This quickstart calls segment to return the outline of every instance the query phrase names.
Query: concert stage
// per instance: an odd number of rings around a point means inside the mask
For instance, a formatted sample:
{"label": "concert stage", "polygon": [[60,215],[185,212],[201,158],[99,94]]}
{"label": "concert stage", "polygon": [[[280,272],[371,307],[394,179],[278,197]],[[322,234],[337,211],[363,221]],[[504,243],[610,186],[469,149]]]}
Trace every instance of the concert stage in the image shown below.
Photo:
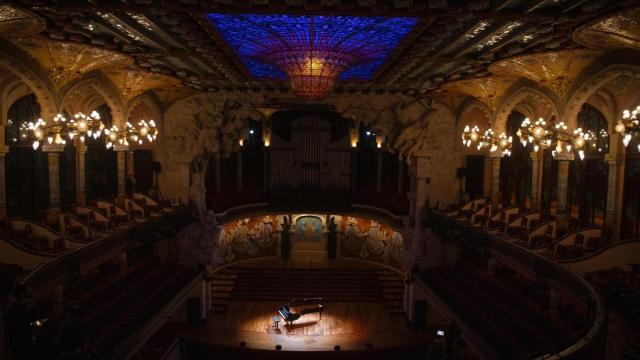
{"label": "concert stage", "polygon": [[[182,336],[190,350],[190,359],[203,359],[215,354],[224,354],[233,358],[296,358],[295,353],[306,359],[327,356],[342,358],[348,354],[348,358],[388,358],[382,354],[390,355],[402,353],[411,354],[419,353],[433,338],[431,332],[414,330],[408,326],[405,316],[397,307],[397,298],[389,300],[388,288],[395,289],[397,297],[402,289],[401,277],[396,276],[391,283],[389,270],[362,263],[334,262],[325,269],[316,265],[310,269],[302,269],[298,267],[273,268],[282,264],[270,262],[226,271],[228,276],[235,273],[234,288],[229,293],[229,300],[224,308],[214,313],[209,314],[207,324],[185,332]],[[278,309],[290,300],[290,292],[294,292],[297,287],[305,296],[316,295],[327,299],[322,316],[317,313],[306,314],[289,326],[281,321],[277,330],[274,326],[273,316],[278,316]],[[301,284],[307,278],[308,286]],[[307,352],[304,356],[298,352]],[[255,294],[251,299],[250,292]]]}

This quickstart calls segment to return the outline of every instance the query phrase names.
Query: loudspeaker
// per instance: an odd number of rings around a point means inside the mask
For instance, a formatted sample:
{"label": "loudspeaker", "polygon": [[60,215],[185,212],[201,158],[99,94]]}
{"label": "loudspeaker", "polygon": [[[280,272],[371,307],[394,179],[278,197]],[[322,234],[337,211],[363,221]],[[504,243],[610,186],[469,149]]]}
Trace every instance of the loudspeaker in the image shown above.
{"label": "loudspeaker", "polygon": [[202,317],[200,305],[200,298],[196,297],[191,297],[187,299],[187,321],[190,326],[194,326],[200,324]]}
{"label": "loudspeaker", "polygon": [[152,164],[152,171],[155,173],[161,173],[161,163],[158,161],[154,161]]}
{"label": "loudspeaker", "polygon": [[457,178],[465,178],[466,176],[466,168],[462,167],[458,168],[457,169],[456,174]]}

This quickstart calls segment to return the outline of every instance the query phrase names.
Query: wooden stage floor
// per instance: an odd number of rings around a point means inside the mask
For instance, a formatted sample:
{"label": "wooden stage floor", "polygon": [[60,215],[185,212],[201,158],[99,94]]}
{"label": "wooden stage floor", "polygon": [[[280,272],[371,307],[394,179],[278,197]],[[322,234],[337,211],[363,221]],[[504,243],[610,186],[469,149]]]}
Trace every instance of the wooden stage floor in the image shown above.
{"label": "wooden stage floor", "polygon": [[248,349],[275,350],[276,344],[280,344],[283,351],[333,351],[335,345],[340,345],[342,351],[355,350],[364,350],[369,343],[375,348],[385,348],[427,342],[433,338],[426,333],[413,330],[407,327],[405,318],[401,315],[390,315],[384,304],[367,302],[353,303],[328,303],[321,319],[317,313],[307,314],[290,326],[280,324],[280,329],[274,329],[272,317],[277,314],[280,303],[260,301],[233,301],[229,305],[227,312],[223,314],[210,314],[207,325],[189,331],[183,335],[186,339],[225,346],[238,347],[243,340]]}

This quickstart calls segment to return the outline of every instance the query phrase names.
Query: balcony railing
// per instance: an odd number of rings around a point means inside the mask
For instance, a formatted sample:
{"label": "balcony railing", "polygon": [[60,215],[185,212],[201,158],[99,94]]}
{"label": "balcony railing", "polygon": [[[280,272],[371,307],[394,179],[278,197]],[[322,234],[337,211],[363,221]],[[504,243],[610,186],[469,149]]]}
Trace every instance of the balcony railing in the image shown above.
{"label": "balcony railing", "polygon": [[570,297],[575,301],[584,305],[587,316],[585,328],[572,338],[571,344],[567,346],[567,341],[560,341],[546,349],[541,349],[535,354],[531,354],[526,358],[553,359],[564,359],[568,358],[583,359],[590,359],[597,358],[597,354],[592,351],[593,347],[599,346],[606,329],[607,317],[603,301],[599,294],[586,280],[570,269],[535,253],[523,247],[505,241],[489,234],[476,227],[467,226],[441,213],[431,212],[427,218],[427,226],[440,235],[444,241],[448,241],[472,243],[487,247],[495,258],[525,275],[539,280]]}
{"label": "balcony railing", "polygon": [[106,260],[115,253],[124,250],[135,241],[154,238],[156,233],[162,233],[172,228],[174,233],[176,228],[181,228],[193,221],[190,210],[185,207],[175,210],[161,217],[153,218],[146,222],[131,228],[120,231],[59,256],[35,268],[18,282],[19,286],[26,290],[31,301],[35,300],[48,292],[57,285],[82,271]]}

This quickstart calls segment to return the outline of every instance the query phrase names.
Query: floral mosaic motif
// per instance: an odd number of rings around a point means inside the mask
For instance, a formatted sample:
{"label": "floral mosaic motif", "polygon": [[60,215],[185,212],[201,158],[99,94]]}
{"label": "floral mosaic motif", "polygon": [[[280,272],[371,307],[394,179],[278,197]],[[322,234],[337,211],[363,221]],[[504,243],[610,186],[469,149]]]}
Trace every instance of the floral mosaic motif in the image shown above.
{"label": "floral mosaic motif", "polygon": [[307,241],[321,241],[323,237],[323,227],[322,220],[315,216],[302,216],[296,220],[296,240]]}
{"label": "floral mosaic motif", "polygon": [[275,53],[303,47],[321,51],[333,50],[348,55],[356,61],[341,74],[340,80],[369,80],[390,54],[417,23],[417,19],[408,17],[385,17],[373,16],[367,17],[345,16],[308,16],[249,14],[219,14],[211,13],[209,18],[214,26],[237,54],[253,76],[259,79],[285,79],[285,73],[271,62],[265,60]]}
{"label": "floral mosaic motif", "polygon": [[225,225],[219,235],[218,245],[226,263],[234,260],[236,254],[247,254],[254,257],[259,252],[260,248],[266,248],[272,246],[276,239],[275,235],[277,225],[271,216],[267,215],[263,217],[246,218],[230,222]]}
{"label": "floral mosaic motif", "polygon": [[386,262],[392,259],[397,262],[403,262],[403,255],[405,252],[405,244],[402,235],[387,225],[381,224],[377,221],[352,217],[344,217],[339,231],[343,232],[342,239],[343,245],[349,250],[353,252],[357,251],[359,256],[364,259],[374,256],[380,257]]}

